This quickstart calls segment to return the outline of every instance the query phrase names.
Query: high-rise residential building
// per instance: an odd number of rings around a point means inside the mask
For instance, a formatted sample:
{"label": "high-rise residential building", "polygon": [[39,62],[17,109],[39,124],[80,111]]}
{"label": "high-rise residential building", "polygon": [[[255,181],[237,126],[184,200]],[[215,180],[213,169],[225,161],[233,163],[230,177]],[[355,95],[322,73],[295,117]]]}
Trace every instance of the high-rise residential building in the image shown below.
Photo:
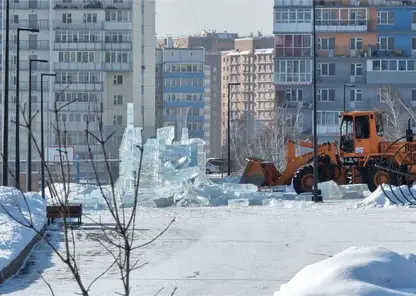
{"label": "high-rise residential building", "polygon": [[156,82],[158,98],[158,107],[162,107],[162,114],[159,113],[158,119],[164,121],[157,124],[162,126],[174,125],[176,128],[176,137],[180,138],[182,128],[188,127],[190,137],[205,139],[204,129],[205,113],[205,86],[204,80],[206,79],[204,70],[205,52],[203,48],[195,49],[165,47],[156,49],[156,69],[162,73],[157,75],[158,80]]}
{"label": "high-rise residential building", "polygon": [[311,134],[313,99],[313,71],[314,37],[316,41],[317,86],[318,114],[317,120],[319,141],[332,140],[339,132],[339,113],[344,109],[344,101],[347,110],[363,110],[383,107],[383,96],[379,90],[388,85],[396,89],[401,95],[408,106],[416,106],[416,91],[414,84],[416,69],[416,38],[414,34],[416,27],[416,1],[412,0],[317,0],[315,8],[315,36],[313,36],[312,9],[312,0],[275,0],[274,13],[275,57],[275,79],[276,91],[285,93],[286,105],[294,112],[300,111],[303,115],[303,121],[305,134]]}
{"label": "high-rise residential building", "polygon": [[[275,109],[275,91],[273,83],[274,61],[273,37],[263,37],[261,38],[244,38],[236,40],[235,50],[226,51],[222,52],[222,89],[222,103],[221,108],[222,116],[221,131],[222,144],[225,145],[227,140],[228,108],[228,83],[240,83],[240,86],[230,86],[231,121],[241,120],[244,125],[243,129],[239,131],[240,135],[248,140],[253,139],[273,120]],[[261,48],[266,45],[270,48]]]}
{"label": "high-rise residential building", "polygon": [[[104,134],[115,133],[107,148],[109,158],[117,158],[119,146],[126,123],[127,103],[133,102],[135,110],[135,124],[144,127],[144,138],[155,135],[155,15],[155,0],[149,0],[22,0],[10,1],[10,96],[9,116],[12,121],[14,117],[16,86],[16,61],[17,28],[26,28],[39,29],[40,33],[20,32],[20,104],[28,103],[29,59],[46,59],[48,63],[33,62],[32,75],[32,110],[39,110],[41,73],[56,73],[56,78],[46,77],[44,85],[45,117],[47,121],[46,150],[53,150],[59,141],[51,124],[55,121],[50,111],[56,101],[59,107],[74,101],[59,113],[59,121],[65,124],[66,135],[62,137],[61,142],[74,148],[74,152],[81,160],[89,158],[87,138],[92,146],[93,158],[103,159],[103,154],[97,142],[91,137],[86,136],[87,121],[89,132],[99,133],[98,121],[102,119]],[[21,128],[20,137],[21,141],[20,152],[22,161],[26,161],[27,139],[25,128]],[[14,160],[14,125],[10,123],[9,158]],[[36,115],[33,125],[33,130],[36,139],[40,139],[40,116]],[[33,147],[33,160],[39,159],[39,155]],[[6,15],[3,6],[2,17]],[[1,36],[6,36],[3,28]]]}
{"label": "high-rise residential building", "polygon": [[[210,72],[210,88],[209,92],[210,110],[209,119],[210,117],[209,128],[206,126],[205,131],[210,134],[209,147],[207,154],[210,157],[216,157],[220,158],[222,153],[221,142],[221,75],[222,70],[221,65],[221,51],[235,49],[235,39],[239,37],[237,33],[233,33],[210,31],[203,31],[197,35],[180,36],[173,39],[173,46],[181,48],[205,48],[205,65],[209,66]],[[163,43],[161,40],[159,43]]]}
{"label": "high-rise residential building", "polygon": [[219,52],[223,51],[228,50],[234,47],[234,40],[238,37],[238,33],[218,32],[211,30],[207,31],[202,31],[200,34],[192,35],[181,36],[174,38],[174,47],[185,48],[204,48],[206,52]]}

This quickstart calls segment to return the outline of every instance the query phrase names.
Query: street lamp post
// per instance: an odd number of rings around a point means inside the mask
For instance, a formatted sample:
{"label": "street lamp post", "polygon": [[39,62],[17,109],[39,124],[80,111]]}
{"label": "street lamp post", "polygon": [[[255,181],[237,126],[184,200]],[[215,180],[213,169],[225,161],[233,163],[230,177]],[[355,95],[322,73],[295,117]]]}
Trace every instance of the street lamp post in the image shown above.
{"label": "street lamp post", "polygon": [[4,81],[4,100],[3,123],[3,160],[2,181],[3,186],[8,186],[8,125],[9,115],[8,117],[9,109],[9,42],[10,36],[9,38],[10,32],[10,0],[6,0],[5,3],[6,16],[5,19],[5,48],[4,57],[5,55],[4,64],[4,74],[5,72]]}
{"label": "street lamp post", "polygon": [[343,111],[346,112],[346,88],[353,88],[356,86],[352,84],[344,84],[344,88],[343,101]]}
{"label": "street lamp post", "polygon": [[312,1],[312,8],[313,42],[313,82],[313,109],[313,202],[321,202],[322,198],[319,193],[318,188],[318,146],[317,125],[317,92],[316,79],[317,74],[316,51],[316,44],[317,46],[316,37],[316,13],[315,9],[316,5],[316,1]]}
{"label": "street lamp post", "polygon": [[231,156],[230,139],[231,135],[230,131],[231,127],[231,86],[238,86],[242,84],[240,83],[228,83],[227,94],[228,101],[227,104],[228,109],[227,116],[227,138],[228,136],[227,145],[228,167],[228,176],[232,175],[231,174]]}
{"label": "street lamp post", "polygon": [[28,125],[28,136],[27,141],[28,139],[27,158],[27,174],[26,178],[27,185],[26,187],[28,193],[32,190],[32,180],[31,175],[32,171],[31,160],[31,139],[32,133],[31,135],[32,129],[32,103],[31,99],[32,95],[32,63],[36,62],[43,63],[48,63],[48,60],[40,59],[30,59],[29,62],[29,90],[28,111],[28,119],[27,117]]}
{"label": "street lamp post", "polygon": [[56,77],[56,74],[52,73],[42,73],[41,76],[41,97],[40,101],[41,115],[41,180],[42,194],[42,198],[45,199],[45,153],[44,149],[45,145],[44,140],[44,108],[43,104],[44,100],[43,93],[43,78],[46,76],[52,77]]}
{"label": "street lamp post", "polygon": [[15,110],[15,120],[16,124],[15,129],[15,152],[16,150],[15,157],[15,171],[16,187],[20,189],[20,108],[20,51],[20,32],[31,32],[35,33],[40,31],[38,29],[24,28],[17,28],[17,33],[16,56],[16,88],[15,105],[16,103]]}

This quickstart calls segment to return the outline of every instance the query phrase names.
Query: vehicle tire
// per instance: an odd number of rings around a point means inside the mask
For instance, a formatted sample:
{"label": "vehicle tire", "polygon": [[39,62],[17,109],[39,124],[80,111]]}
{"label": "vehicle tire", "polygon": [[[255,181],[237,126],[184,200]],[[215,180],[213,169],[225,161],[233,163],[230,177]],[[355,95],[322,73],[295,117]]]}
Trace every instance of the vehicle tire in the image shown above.
{"label": "vehicle tire", "polygon": [[206,169],[206,174],[211,174],[211,171],[208,169]]}
{"label": "vehicle tire", "polygon": [[314,182],[313,173],[313,166],[309,164],[298,169],[294,176],[292,181],[294,189],[297,194],[300,194],[304,192],[312,192]]}
{"label": "vehicle tire", "polygon": [[[385,170],[377,168],[376,166],[372,165],[368,167],[367,181],[368,187],[370,192],[374,192],[378,187],[379,185],[384,184],[390,184],[396,186],[398,185],[398,174],[393,172],[389,172]],[[395,166],[391,168],[395,169]]]}

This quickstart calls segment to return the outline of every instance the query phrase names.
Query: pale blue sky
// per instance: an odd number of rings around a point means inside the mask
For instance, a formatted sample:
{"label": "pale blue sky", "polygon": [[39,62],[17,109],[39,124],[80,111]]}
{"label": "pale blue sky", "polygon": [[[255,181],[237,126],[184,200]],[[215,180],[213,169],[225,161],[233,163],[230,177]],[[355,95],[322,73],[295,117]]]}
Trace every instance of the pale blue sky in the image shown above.
{"label": "pale blue sky", "polygon": [[260,30],[266,35],[272,34],[273,28],[273,0],[156,0],[156,33],[163,36],[168,34],[177,35],[196,33],[204,29],[215,29],[218,31],[236,32],[241,34],[256,33]]}

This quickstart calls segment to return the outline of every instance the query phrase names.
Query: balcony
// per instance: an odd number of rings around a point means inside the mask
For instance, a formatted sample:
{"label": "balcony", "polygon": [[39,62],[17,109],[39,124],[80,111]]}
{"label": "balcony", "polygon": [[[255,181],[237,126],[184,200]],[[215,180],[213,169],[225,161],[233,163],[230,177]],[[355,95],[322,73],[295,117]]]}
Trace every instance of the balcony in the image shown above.
{"label": "balcony", "polygon": [[132,28],[132,22],[130,21],[108,21],[104,22],[104,29],[107,30],[131,30]]}
{"label": "balcony", "polygon": [[312,1],[314,0],[274,0],[274,7],[289,6],[312,6]]}
{"label": "balcony", "polygon": [[92,43],[86,43],[82,42],[74,43],[65,43],[61,42],[59,43],[54,43],[54,49],[57,50],[78,50],[82,51],[85,50],[90,50],[94,51],[96,50],[101,51],[102,49],[102,45],[100,42]]}
{"label": "balcony", "polygon": [[275,50],[275,56],[276,58],[283,57],[305,57],[309,58],[313,56],[312,49],[313,48],[297,47],[276,47]]}
{"label": "balcony", "polygon": [[73,63],[58,62],[54,63],[54,70],[65,71],[101,71],[102,69],[102,63],[98,62],[99,63],[79,63],[81,62]]}
{"label": "balcony", "polygon": [[371,55],[371,47],[368,45],[363,45],[364,48],[358,49],[350,49],[350,47],[336,47],[333,49],[316,49],[316,55],[317,57],[326,58],[343,58],[347,57],[354,58],[364,58]]}
{"label": "balcony", "polygon": [[366,72],[367,78],[367,83],[382,84],[408,84],[413,85],[416,80],[416,59],[397,59],[391,58],[393,59],[368,59],[367,62]]}
{"label": "balcony", "polygon": [[86,1],[84,0],[73,0],[69,3],[61,0],[55,0],[54,5],[54,9],[130,9],[132,8],[132,4],[131,0],[122,1],[122,3],[114,3],[114,1],[110,0],[99,1],[95,0]]}
{"label": "balcony", "polygon": [[40,0],[36,1],[30,0],[21,0],[18,2],[12,1],[8,2],[10,3],[10,9],[49,9],[50,5],[50,1],[48,0]]}
{"label": "balcony", "polygon": [[[33,41],[24,40],[20,40],[20,49],[23,50],[48,50],[49,48],[50,43],[49,40]],[[17,48],[17,43],[11,42],[10,45],[10,49],[12,50],[16,50]]]}
{"label": "balcony", "polygon": [[366,0],[368,1],[368,5],[373,6],[403,6],[416,5],[416,1],[414,0]]}
{"label": "balcony", "polygon": [[84,30],[102,30],[104,27],[104,23],[103,21],[99,21],[95,23],[74,22],[68,23],[64,23],[60,21],[55,21],[54,24],[54,29],[57,30],[66,30],[70,29],[77,30],[77,29]]}
{"label": "balcony", "polygon": [[364,19],[362,20],[318,20],[315,22],[316,26],[316,30],[319,32],[366,32],[368,29],[368,21]]}
{"label": "balcony", "polygon": [[68,91],[99,91],[97,92],[103,91],[103,84],[102,82],[92,83],[71,83],[73,84],[63,83],[61,84],[59,81],[55,81],[54,91],[57,92],[62,92],[63,90]]}
{"label": "balcony", "polygon": [[107,42],[103,44],[103,49],[105,50],[122,51],[129,51],[132,49],[132,45],[131,42],[117,43],[107,43]]}
{"label": "balcony", "polygon": [[[19,86],[20,91],[28,91],[29,89],[29,82],[27,81],[20,81]],[[37,81],[32,81],[32,91],[40,91],[41,89],[41,83]],[[49,89],[49,81],[44,81],[43,88],[44,91],[48,91]],[[16,85],[14,84],[12,84],[11,88],[12,90],[16,90]],[[40,77],[39,75],[39,79],[40,81]],[[36,102],[35,100],[34,102]]]}
{"label": "balcony", "polygon": [[103,9],[103,5],[104,6],[102,1],[95,1],[73,0],[69,2],[70,1],[55,0],[54,3],[54,9]]}
{"label": "balcony", "polygon": [[[49,63],[42,63],[32,62],[32,71],[49,71],[50,67]],[[28,70],[29,68],[29,61],[27,60],[21,60],[19,64],[19,70]],[[13,71],[15,71],[17,70],[16,63],[10,63],[9,69]]]}
{"label": "balcony", "polygon": [[30,20],[20,20],[17,23],[12,21],[10,23],[10,28],[13,29],[22,28],[41,29],[49,29],[49,20],[36,20],[34,21]]}
{"label": "balcony", "polygon": [[312,83],[312,73],[274,73],[274,84],[281,85],[294,85],[292,84],[301,85],[308,85]]}
{"label": "balcony", "polygon": [[132,64],[130,63],[103,63],[103,70],[106,71],[113,72],[128,71],[132,71]]}

